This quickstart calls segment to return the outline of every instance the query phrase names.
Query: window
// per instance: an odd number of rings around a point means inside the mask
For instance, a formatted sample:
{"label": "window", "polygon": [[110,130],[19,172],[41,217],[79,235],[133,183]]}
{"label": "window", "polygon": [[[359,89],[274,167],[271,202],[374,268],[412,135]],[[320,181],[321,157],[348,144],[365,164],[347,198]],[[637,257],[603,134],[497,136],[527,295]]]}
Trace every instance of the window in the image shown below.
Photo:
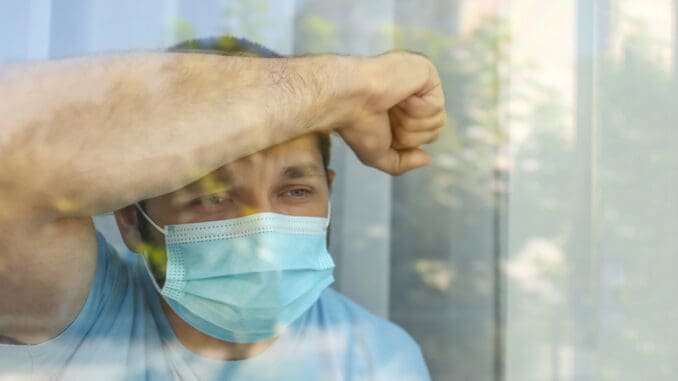
{"label": "window", "polygon": [[[676,68],[678,2],[667,0],[572,0],[568,1],[438,0],[423,2],[402,0],[344,1],[295,0],[273,1],[169,1],[63,2],[43,1],[0,3],[0,61],[12,62],[137,49],[161,49],[186,38],[231,34],[246,37],[287,55],[323,52],[370,55],[399,47],[423,52],[435,62],[443,78],[451,124],[436,143],[428,147],[434,158],[431,166],[394,179],[362,165],[340,139],[333,139],[332,166],[339,173],[332,192],[333,211],[331,252],[337,265],[334,287],[374,312],[403,326],[421,346],[433,380],[673,380],[678,373],[676,281],[678,230],[676,123],[678,72]],[[121,250],[126,250],[109,215],[96,216],[97,227]]]}

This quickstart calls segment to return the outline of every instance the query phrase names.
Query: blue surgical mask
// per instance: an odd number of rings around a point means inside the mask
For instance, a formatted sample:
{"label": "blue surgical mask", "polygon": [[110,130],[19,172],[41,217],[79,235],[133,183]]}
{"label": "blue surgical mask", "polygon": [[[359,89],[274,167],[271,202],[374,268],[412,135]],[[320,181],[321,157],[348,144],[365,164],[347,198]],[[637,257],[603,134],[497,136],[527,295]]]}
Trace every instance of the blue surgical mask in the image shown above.
{"label": "blue surgical mask", "polygon": [[[207,222],[172,225],[160,228],[139,208],[144,217],[165,236],[167,259],[165,285],[159,291],[177,315],[195,328],[213,337],[230,342],[254,342],[272,338],[280,334],[315,303],[324,289],[334,281],[332,273],[335,266],[326,248],[326,234],[330,218],[293,216],[271,213],[261,213],[239,218]],[[146,268],[151,271],[146,259]]]}

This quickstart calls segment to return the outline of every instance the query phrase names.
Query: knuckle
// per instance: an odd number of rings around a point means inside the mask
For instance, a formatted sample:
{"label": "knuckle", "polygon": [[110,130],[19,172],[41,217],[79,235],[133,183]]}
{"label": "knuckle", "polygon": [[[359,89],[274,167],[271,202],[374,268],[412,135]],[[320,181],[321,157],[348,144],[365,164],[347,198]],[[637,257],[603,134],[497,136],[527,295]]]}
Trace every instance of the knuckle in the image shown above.
{"label": "knuckle", "polygon": [[408,147],[416,145],[416,137],[411,134],[400,134],[402,135],[398,136],[397,140],[399,144],[405,147]]}
{"label": "knuckle", "polygon": [[405,119],[401,121],[401,126],[403,130],[411,132],[416,131],[420,129],[420,124],[422,124],[415,120],[410,118]]}
{"label": "knuckle", "polygon": [[440,125],[441,127],[447,125],[449,122],[449,118],[447,114],[448,113],[442,113],[442,115],[440,118]]}
{"label": "knuckle", "polygon": [[434,142],[438,140],[439,136],[439,133],[434,133],[434,134],[430,136],[427,140],[426,144],[429,144]]}

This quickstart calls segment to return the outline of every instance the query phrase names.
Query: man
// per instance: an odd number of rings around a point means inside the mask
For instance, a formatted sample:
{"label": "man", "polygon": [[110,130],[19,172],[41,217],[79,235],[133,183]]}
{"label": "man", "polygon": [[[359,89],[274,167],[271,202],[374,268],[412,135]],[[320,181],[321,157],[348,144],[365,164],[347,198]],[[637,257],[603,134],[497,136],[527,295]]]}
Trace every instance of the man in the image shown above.
{"label": "man", "polygon": [[[0,335],[0,374],[12,377],[71,379],[231,379],[235,380],[428,379],[418,346],[400,329],[377,318],[330,289],[332,267],[325,241],[330,212],[328,194],[335,173],[328,169],[327,133],[337,131],[363,162],[395,175],[428,163],[429,158],[420,146],[435,140],[446,119],[442,92],[436,70],[423,56],[394,52],[373,58],[322,56],[283,58],[246,41],[228,38],[191,43],[183,47],[249,53],[230,57],[182,51],[172,54],[132,54],[41,63],[27,68],[5,69],[0,77],[0,112],[6,117],[0,132],[0,298]],[[116,219],[127,246],[143,255],[135,261],[123,260],[93,229],[90,216],[117,208]]]}

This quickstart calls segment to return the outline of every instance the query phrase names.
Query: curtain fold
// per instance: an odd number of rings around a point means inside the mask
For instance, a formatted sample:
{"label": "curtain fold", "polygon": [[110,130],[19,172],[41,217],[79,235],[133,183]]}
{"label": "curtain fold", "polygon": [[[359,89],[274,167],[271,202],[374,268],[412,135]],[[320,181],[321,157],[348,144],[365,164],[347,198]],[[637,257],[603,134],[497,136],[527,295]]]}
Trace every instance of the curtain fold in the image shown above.
{"label": "curtain fold", "polygon": [[[676,137],[678,75],[676,62],[678,1],[670,0],[561,0],[545,2],[522,0],[397,0],[357,1],[284,0],[132,1],[100,2],[34,0],[0,2],[0,59],[2,63],[131,50],[162,49],[184,39],[229,34],[249,38],[287,55],[323,52],[371,55],[395,48],[419,51],[431,58],[441,73],[451,123],[438,142],[427,147],[433,158],[432,166],[394,179],[362,165],[338,137],[333,140],[332,165],[338,173],[332,194],[333,210],[331,250],[337,264],[336,287],[374,312],[403,326],[421,346],[434,380],[674,380],[677,374],[678,308],[673,301],[678,282],[673,273],[678,267],[678,207],[673,195],[678,187]],[[96,225],[118,248],[125,250],[110,214],[95,217]]]}

